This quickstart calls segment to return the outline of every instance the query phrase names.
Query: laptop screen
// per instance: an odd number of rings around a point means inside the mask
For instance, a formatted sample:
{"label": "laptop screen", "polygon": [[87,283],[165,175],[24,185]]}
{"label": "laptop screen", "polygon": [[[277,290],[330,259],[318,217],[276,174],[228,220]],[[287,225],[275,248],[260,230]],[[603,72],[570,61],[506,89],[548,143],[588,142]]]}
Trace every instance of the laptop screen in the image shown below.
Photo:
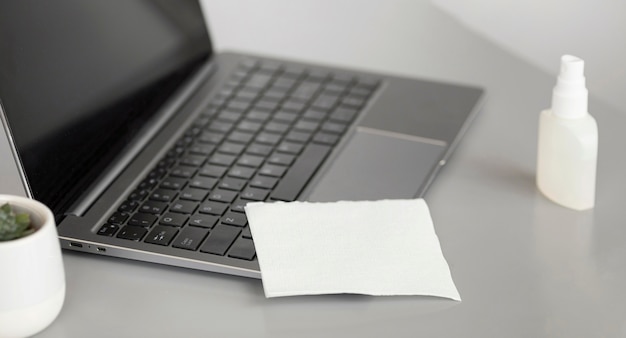
{"label": "laptop screen", "polygon": [[153,115],[176,90],[211,54],[211,45],[200,7],[196,0],[164,0],[102,1],[67,0],[44,1],[21,0],[17,1],[0,1],[0,100],[34,198],[48,205],[57,215],[63,213],[71,204],[133,138],[142,124]]}

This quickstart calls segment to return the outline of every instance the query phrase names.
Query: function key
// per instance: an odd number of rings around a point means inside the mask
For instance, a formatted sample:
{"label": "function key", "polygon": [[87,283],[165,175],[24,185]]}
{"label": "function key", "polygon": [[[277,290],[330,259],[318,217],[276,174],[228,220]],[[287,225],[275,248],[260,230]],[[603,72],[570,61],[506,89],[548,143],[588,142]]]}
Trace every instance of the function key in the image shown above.
{"label": "function key", "polygon": [[118,207],[118,212],[123,213],[129,213],[133,211],[138,207],[139,203],[136,201],[130,200],[128,200],[124,202]]}
{"label": "function key", "polygon": [[129,217],[129,215],[127,214],[122,213],[118,212],[116,212],[108,219],[108,223],[113,224],[123,224]]}

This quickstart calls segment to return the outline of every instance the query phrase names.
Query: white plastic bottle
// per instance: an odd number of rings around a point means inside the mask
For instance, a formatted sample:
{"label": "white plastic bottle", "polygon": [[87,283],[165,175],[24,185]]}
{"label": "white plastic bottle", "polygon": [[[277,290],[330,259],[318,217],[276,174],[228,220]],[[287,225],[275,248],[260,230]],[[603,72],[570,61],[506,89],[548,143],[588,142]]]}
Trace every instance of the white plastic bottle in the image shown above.
{"label": "white plastic bottle", "polygon": [[560,73],[553,93],[551,109],[542,111],[540,115],[539,126],[537,169],[537,186],[544,195],[556,203],[574,210],[584,210],[593,208],[595,201],[596,170],[597,164],[598,132],[596,120],[588,113],[588,92],[585,85],[584,68],[584,61],[576,56],[564,55],[561,59]]}

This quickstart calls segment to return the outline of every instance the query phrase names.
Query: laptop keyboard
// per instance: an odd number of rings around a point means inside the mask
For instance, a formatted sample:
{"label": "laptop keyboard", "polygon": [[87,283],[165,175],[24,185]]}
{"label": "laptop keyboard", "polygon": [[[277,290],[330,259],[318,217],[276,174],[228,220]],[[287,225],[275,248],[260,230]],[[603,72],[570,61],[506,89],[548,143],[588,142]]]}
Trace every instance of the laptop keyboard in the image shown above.
{"label": "laptop keyboard", "polygon": [[252,238],[244,210],[246,203],[257,201],[295,201],[312,177],[344,135],[353,121],[378,87],[378,80],[342,74],[288,67],[278,63],[246,59],[237,69],[223,88],[194,121],[175,145],[100,228],[98,234],[122,239],[246,260],[254,260],[256,255]]}

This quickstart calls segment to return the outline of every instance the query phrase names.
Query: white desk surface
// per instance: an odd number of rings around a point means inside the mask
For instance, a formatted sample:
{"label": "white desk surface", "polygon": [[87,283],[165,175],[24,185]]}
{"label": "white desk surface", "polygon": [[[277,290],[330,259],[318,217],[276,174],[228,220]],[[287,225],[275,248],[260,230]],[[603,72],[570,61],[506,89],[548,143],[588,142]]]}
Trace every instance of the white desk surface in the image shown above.
{"label": "white desk surface", "polygon": [[323,8],[315,1],[210,1],[205,2],[218,49],[235,49],[406,75],[482,85],[488,90],[489,99],[464,140],[427,194],[437,233],[463,302],[429,297],[373,297],[354,295],[320,296],[264,299],[261,281],[92,255],[64,252],[68,291],[64,308],[55,322],[37,337],[384,337],[626,337],[626,208],[624,204],[626,161],[622,147],[626,144],[626,107],[612,107],[591,96],[590,109],[599,123],[600,139],[596,209],[586,212],[573,212],[552,204],[537,192],[534,181],[538,113],[549,105],[554,78],[474,34],[425,1],[367,2],[355,9],[355,1],[326,1]]}

